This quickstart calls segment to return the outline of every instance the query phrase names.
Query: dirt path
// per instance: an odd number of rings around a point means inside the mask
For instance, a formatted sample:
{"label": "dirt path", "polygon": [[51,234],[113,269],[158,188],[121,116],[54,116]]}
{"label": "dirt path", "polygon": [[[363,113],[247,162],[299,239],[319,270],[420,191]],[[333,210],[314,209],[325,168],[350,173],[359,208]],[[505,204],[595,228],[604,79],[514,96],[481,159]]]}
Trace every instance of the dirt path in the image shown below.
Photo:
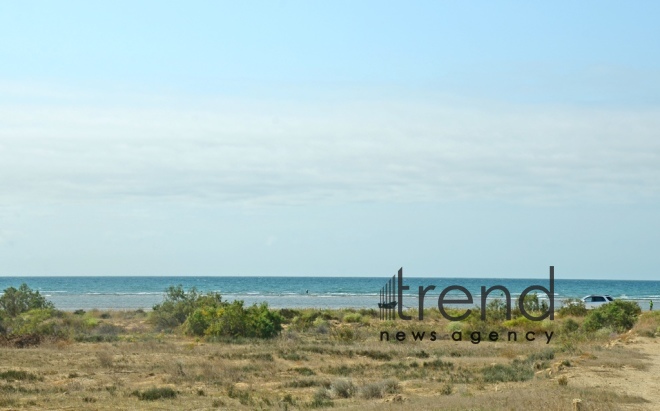
{"label": "dirt path", "polygon": [[[621,408],[631,410],[660,410],[660,342],[656,339],[641,337],[634,337],[627,339],[623,338],[614,342],[596,354],[597,359],[586,361],[584,365],[576,367],[570,374],[571,382],[577,386],[606,389],[619,395],[643,398],[647,402],[625,404]],[[624,356],[626,352],[630,353],[628,357]],[[620,350],[616,355],[613,350]],[[621,348],[625,350],[621,354]]]}

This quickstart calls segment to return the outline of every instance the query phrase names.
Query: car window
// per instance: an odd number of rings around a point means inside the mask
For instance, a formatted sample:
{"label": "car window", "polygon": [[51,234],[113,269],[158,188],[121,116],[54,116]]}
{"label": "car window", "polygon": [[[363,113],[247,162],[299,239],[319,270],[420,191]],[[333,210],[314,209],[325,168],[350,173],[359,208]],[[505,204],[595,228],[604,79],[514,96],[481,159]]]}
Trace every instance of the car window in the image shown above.
{"label": "car window", "polygon": [[584,300],[586,302],[592,302],[592,297],[585,297]]}
{"label": "car window", "polygon": [[608,301],[614,301],[614,299],[612,297],[608,296],[606,297]]}
{"label": "car window", "polygon": [[595,296],[594,298],[593,296],[593,301],[596,302],[602,302],[606,301],[604,297],[600,296]]}

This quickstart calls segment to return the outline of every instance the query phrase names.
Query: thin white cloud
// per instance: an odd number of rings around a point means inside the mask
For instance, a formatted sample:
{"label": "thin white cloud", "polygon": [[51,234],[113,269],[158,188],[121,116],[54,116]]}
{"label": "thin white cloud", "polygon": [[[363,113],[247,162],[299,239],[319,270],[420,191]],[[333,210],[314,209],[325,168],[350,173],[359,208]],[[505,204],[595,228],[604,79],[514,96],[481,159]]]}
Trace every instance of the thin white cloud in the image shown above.
{"label": "thin white cloud", "polygon": [[654,109],[598,109],[581,107],[529,106],[439,99],[435,101],[288,102],[210,101],[194,104],[136,104],[133,108],[94,105],[49,103],[0,106],[0,205],[34,202],[96,202],[145,198],[197,202],[222,202],[256,204],[295,204],[370,201],[447,201],[463,199],[564,203],[584,200],[615,203],[657,200],[660,193],[660,113]]}

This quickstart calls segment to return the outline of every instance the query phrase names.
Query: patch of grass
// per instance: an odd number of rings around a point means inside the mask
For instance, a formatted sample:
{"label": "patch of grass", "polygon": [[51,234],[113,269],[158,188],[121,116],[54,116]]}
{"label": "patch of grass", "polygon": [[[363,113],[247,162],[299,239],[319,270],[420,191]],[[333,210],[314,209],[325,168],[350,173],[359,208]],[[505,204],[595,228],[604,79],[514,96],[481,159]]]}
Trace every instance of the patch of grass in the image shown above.
{"label": "patch of grass", "polygon": [[267,361],[271,362],[275,360],[274,359],[271,353],[259,353],[255,354],[248,355],[247,358],[257,360],[263,361]]}
{"label": "patch of grass", "polygon": [[534,376],[534,372],[530,364],[524,361],[515,360],[509,365],[499,364],[487,366],[482,370],[483,376],[485,382],[512,382],[525,381],[530,379]]}
{"label": "patch of grass", "polygon": [[423,350],[421,350],[413,353],[413,356],[420,359],[429,358],[430,356],[430,354]]}
{"label": "patch of grass", "polygon": [[236,399],[243,405],[248,405],[252,404],[251,394],[248,390],[244,390],[238,389],[233,386],[230,386],[227,393],[228,397]]}
{"label": "patch of grass", "polygon": [[357,313],[349,313],[351,314],[347,314],[343,317],[343,321],[347,323],[358,323],[362,321],[362,315],[361,315]]}
{"label": "patch of grass", "polygon": [[319,388],[314,394],[312,401],[307,405],[311,408],[316,408],[331,407],[335,404],[331,400],[329,394],[327,390],[323,388]]}
{"label": "patch of grass", "polygon": [[137,390],[133,391],[130,395],[135,396],[140,400],[145,401],[152,401],[162,399],[173,399],[177,397],[177,392],[169,387],[154,387],[142,392]]}
{"label": "patch of grass", "polygon": [[295,400],[291,394],[288,393],[284,395],[281,401],[282,403],[286,404],[295,405],[296,401]]}
{"label": "patch of grass", "polygon": [[330,374],[338,375],[343,376],[349,376],[353,374],[360,374],[364,370],[365,366],[360,364],[353,366],[348,366],[344,364],[334,367],[329,367],[324,371]]}
{"label": "patch of grass", "polygon": [[105,368],[111,368],[113,365],[113,355],[110,353],[106,351],[100,351],[96,353],[96,356],[98,360],[100,365]]}
{"label": "patch of grass", "polygon": [[330,383],[328,381],[315,379],[311,378],[312,379],[298,379],[287,382],[282,386],[289,388],[305,388],[317,386],[329,387]]}
{"label": "patch of grass", "polygon": [[426,362],[423,363],[423,367],[427,368],[436,369],[442,369],[446,370],[454,368],[454,364],[450,362],[446,362],[441,360],[442,359],[437,359],[432,361]]}
{"label": "patch of grass", "polygon": [[32,381],[43,380],[40,378],[34,374],[25,371],[13,370],[7,370],[9,371],[0,372],[0,378],[9,381],[9,382],[14,381]]}
{"label": "patch of grass", "polygon": [[299,354],[294,352],[286,352],[280,351],[279,353],[279,357],[286,360],[291,361],[307,361],[308,357]]}
{"label": "patch of grass", "polygon": [[376,350],[363,350],[361,351],[357,351],[356,354],[366,356],[374,360],[389,361],[392,359],[392,355],[386,352],[384,352]]}
{"label": "patch of grass", "polygon": [[532,353],[527,356],[527,361],[529,362],[540,361],[544,361],[551,360],[555,358],[555,353],[553,349],[545,349],[545,350],[537,352]]}
{"label": "patch of grass", "polygon": [[307,367],[301,367],[297,368],[294,368],[293,371],[294,371],[301,375],[308,376],[315,375],[315,372],[309,368]]}

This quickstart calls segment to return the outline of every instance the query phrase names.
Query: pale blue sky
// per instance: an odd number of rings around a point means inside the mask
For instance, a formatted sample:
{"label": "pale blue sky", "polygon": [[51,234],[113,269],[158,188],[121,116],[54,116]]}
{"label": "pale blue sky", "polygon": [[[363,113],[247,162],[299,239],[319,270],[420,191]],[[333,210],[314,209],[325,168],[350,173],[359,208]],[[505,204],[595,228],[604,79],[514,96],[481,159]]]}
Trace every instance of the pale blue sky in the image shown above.
{"label": "pale blue sky", "polygon": [[660,271],[660,93],[660,5],[656,2],[405,2],[53,2],[0,2],[0,275],[392,275],[402,265],[410,276],[546,277],[548,265],[555,265],[558,278],[657,279]]}

